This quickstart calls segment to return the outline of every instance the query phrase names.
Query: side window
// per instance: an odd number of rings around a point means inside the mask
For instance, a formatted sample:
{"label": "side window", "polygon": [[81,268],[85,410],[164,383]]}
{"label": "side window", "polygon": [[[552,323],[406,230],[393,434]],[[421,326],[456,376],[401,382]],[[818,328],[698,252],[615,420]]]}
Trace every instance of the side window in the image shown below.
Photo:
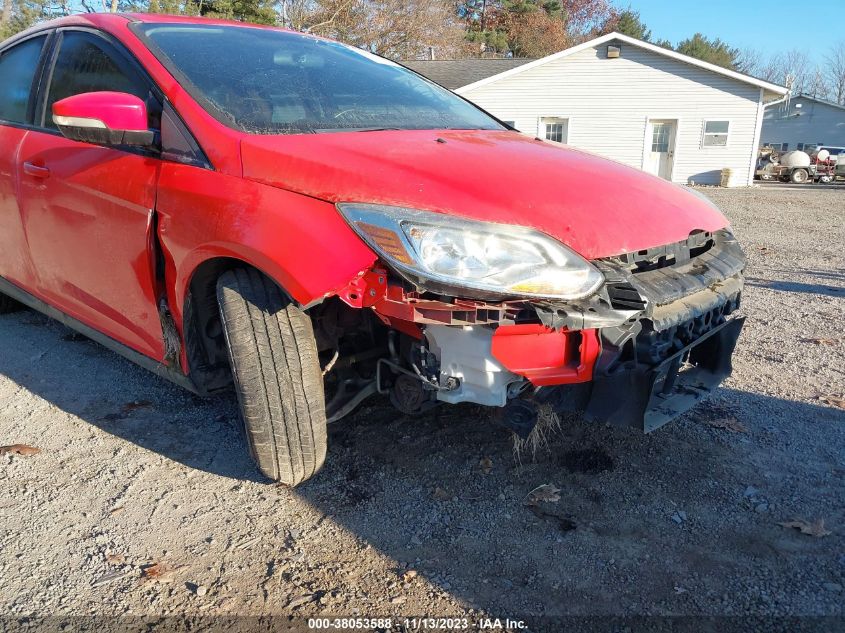
{"label": "side window", "polygon": [[28,106],[34,78],[46,36],[41,36],[29,39],[6,50],[0,56],[0,120],[16,123],[26,123]]}
{"label": "side window", "polygon": [[569,121],[567,118],[547,117],[543,117],[540,122],[544,138],[549,140],[564,144],[568,142],[568,127]]}
{"label": "side window", "polygon": [[65,31],[62,35],[60,47],[50,81],[43,122],[45,127],[56,129],[52,117],[52,106],[55,102],[70,96],[89,92],[108,91],[122,92],[132,94],[145,101],[150,115],[150,127],[158,129],[160,124],[160,106],[150,92],[148,84],[144,78],[122,58],[112,45],[96,35],[79,31]]}

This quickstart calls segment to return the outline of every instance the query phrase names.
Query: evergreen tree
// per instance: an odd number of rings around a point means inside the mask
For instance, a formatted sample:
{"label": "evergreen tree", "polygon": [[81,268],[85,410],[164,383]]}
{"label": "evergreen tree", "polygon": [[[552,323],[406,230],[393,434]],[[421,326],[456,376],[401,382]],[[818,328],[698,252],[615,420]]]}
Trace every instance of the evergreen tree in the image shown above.
{"label": "evergreen tree", "polygon": [[620,13],[616,18],[615,23],[609,31],[615,31],[643,41],[649,41],[651,38],[651,32],[641,19],[639,13],[629,8]]}
{"label": "evergreen tree", "polygon": [[700,33],[696,33],[695,35],[679,43],[676,49],[678,52],[693,57],[730,69],[736,69],[736,62],[739,55],[739,50],[731,47],[729,45],[718,38],[710,39]]}

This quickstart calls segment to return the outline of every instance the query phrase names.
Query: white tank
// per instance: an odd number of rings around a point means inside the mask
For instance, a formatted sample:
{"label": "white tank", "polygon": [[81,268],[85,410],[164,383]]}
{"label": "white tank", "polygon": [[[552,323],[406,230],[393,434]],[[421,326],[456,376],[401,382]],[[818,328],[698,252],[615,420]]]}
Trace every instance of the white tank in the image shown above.
{"label": "white tank", "polygon": [[798,167],[808,167],[812,163],[810,156],[802,151],[794,150],[782,154],[779,161],[780,165],[791,168]]}

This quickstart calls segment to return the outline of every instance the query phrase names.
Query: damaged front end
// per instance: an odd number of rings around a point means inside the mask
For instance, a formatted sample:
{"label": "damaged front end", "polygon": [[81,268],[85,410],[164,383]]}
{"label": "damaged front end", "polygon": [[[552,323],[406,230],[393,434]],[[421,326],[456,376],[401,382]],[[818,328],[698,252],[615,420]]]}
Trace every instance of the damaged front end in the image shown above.
{"label": "damaged front end", "polygon": [[[694,232],[681,242],[587,263],[603,281],[575,298],[493,296],[469,287],[460,299],[440,280],[420,279],[401,266],[411,247],[383,227],[367,227],[381,242],[374,246],[389,264],[365,272],[337,294],[342,304],[364,314],[371,348],[340,352],[349,331],[361,332],[361,322],[340,330],[336,324],[343,309],[323,306],[314,317],[321,348],[338,362],[357,356],[371,360],[367,369],[358,363],[356,378],[340,377],[341,389],[331,391],[326,411],[330,420],[342,417],[364,398],[375,392],[388,394],[395,407],[408,414],[423,411],[437,403],[469,402],[504,408],[503,422],[517,434],[528,435],[536,418],[536,403],[547,403],[559,410],[582,411],[588,419],[636,427],[648,433],[678,416],[712,391],[731,371],[731,356],[744,320],[733,315],[740,304],[745,256],[730,231]],[[515,282],[552,293],[543,279]],[[586,289],[594,281],[579,270],[576,282]]]}
{"label": "damaged front end", "polygon": [[731,357],[745,318],[734,316],[740,304],[746,258],[732,234],[727,229],[712,233],[695,232],[686,240],[669,246],[602,260],[598,263],[607,280],[605,291],[598,301],[603,306],[628,316],[623,321],[607,322],[608,311],[579,308],[540,310],[549,325],[567,327],[576,323],[597,324],[602,351],[595,365],[589,393],[572,394],[563,389],[542,396],[561,408],[582,409],[589,419],[636,427],[648,433],[682,414],[715,389],[731,372]]}

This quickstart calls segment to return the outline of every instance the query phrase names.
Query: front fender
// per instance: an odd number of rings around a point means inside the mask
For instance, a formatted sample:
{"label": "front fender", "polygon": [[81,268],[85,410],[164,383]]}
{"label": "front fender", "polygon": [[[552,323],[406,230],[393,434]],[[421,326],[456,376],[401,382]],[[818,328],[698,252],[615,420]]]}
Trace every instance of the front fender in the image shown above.
{"label": "front fender", "polygon": [[308,305],[342,288],[376,261],[376,256],[348,226],[332,204],[309,197],[197,167],[169,163],[161,168],[157,197],[158,235],[165,257],[169,301],[177,324],[182,322],[185,299],[193,273],[206,260],[223,257],[238,259],[257,268],[274,280],[299,304]]}

